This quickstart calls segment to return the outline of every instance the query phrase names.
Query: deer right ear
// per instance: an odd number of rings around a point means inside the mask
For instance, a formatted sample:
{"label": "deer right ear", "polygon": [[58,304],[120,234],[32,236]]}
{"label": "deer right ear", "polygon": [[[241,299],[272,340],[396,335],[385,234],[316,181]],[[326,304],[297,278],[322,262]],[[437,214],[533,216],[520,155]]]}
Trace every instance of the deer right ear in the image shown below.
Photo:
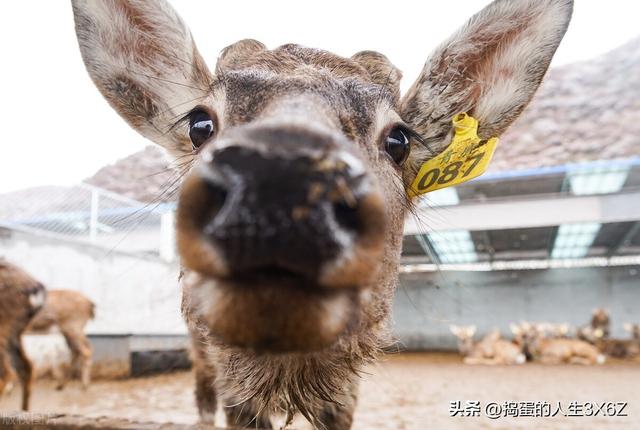
{"label": "deer right ear", "polygon": [[200,101],[210,94],[211,75],[195,46],[191,34],[175,11],[163,0],[72,0],[76,32],[83,60],[91,78],[97,87],[113,108],[139,133],[166,148],[175,155],[191,152],[192,148],[189,138],[173,129],[172,125]]}
{"label": "deer right ear", "polygon": [[522,112],[538,87],[569,24],[573,5],[573,0],[495,0],[472,18],[457,32],[435,50],[427,60],[420,75],[404,97],[400,107],[400,116],[423,137],[426,150],[416,144],[408,161],[404,176],[405,182],[413,180],[421,164],[446,148],[452,138],[452,119],[457,113],[466,112],[479,121],[478,136],[483,139],[499,136]]}

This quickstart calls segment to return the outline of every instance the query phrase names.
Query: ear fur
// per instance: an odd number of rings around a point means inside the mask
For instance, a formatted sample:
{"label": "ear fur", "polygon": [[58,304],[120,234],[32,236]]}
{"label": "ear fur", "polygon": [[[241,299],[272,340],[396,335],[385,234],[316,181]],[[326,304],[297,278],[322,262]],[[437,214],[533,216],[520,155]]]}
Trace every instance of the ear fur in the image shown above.
{"label": "ear fur", "polygon": [[529,102],[538,87],[567,28],[571,17],[573,5],[573,0],[496,0],[474,16],[459,30],[435,50],[428,59],[420,75],[401,102],[401,117],[419,132],[429,147],[429,151],[416,147],[409,164],[409,180],[413,178],[421,163],[435,152],[441,152],[451,141],[451,117],[460,112],[467,112],[479,121],[478,135],[483,139],[499,136],[520,114]]}
{"label": "ear fur", "polygon": [[191,144],[187,136],[178,133],[170,127],[199,100],[208,96],[210,92],[211,75],[196,48],[189,30],[171,6],[165,0],[72,0],[76,32],[83,60],[92,80],[109,103],[130,125],[144,136],[163,146],[177,155],[191,151]]}

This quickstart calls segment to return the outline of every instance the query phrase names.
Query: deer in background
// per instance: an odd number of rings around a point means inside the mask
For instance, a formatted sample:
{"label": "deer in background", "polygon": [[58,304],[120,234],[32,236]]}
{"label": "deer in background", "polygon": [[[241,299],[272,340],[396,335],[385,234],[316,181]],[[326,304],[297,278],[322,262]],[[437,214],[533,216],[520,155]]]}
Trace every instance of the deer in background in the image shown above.
{"label": "deer in background", "polygon": [[525,323],[518,325],[513,324],[510,326],[513,333],[516,344],[520,345],[528,359],[539,361],[545,364],[560,364],[564,363],[573,364],[603,364],[605,361],[605,357],[596,347],[585,341],[576,339],[558,338],[549,338],[545,333],[545,327],[540,325]]}
{"label": "deer in background", "polygon": [[458,339],[458,348],[463,358],[464,363],[469,364],[481,364],[494,365],[501,364],[508,365],[525,363],[526,357],[522,352],[521,348],[512,342],[502,338],[498,330],[491,331],[479,342],[474,342],[473,337],[476,331],[476,326],[461,326],[451,325],[450,330]]}
{"label": "deer in background", "polygon": [[608,338],[610,334],[610,318],[608,310],[601,308],[595,308],[592,313],[592,317],[589,325],[580,327],[577,332],[577,338],[590,342],[594,341],[594,337],[604,339]]}
{"label": "deer in background", "polygon": [[31,319],[41,308],[45,304],[46,291],[43,285],[19,268],[3,259],[0,259],[0,395],[4,393],[17,375],[22,387],[22,401],[21,406],[23,410],[28,410],[31,392],[32,376],[33,372],[32,365],[24,350],[21,337]]}
{"label": "deer in background", "polygon": [[578,333],[578,337],[594,345],[603,353],[608,356],[618,358],[630,358],[640,355],[640,345],[638,341],[633,338],[634,336],[632,332],[632,339],[615,339],[609,337],[610,331],[610,319],[609,312],[601,307],[593,311],[591,322],[589,326],[581,327]]}
{"label": "deer in background", "polygon": [[582,335],[586,341],[593,345],[604,354],[611,357],[620,358],[630,358],[640,354],[640,343],[635,339],[616,339],[603,337],[603,331],[589,328],[582,328]]}
{"label": "deer in background", "polygon": [[[56,326],[64,337],[71,354],[71,372],[79,370],[82,386],[84,390],[89,387],[92,361],[92,347],[84,331],[88,321],[94,318],[95,304],[80,292],[69,290],[49,290],[45,305],[34,317],[28,327],[28,331],[35,332],[46,332]],[[63,389],[69,376],[67,370],[55,367],[53,371],[58,383],[57,388]]]}
{"label": "deer in background", "polygon": [[498,0],[486,7],[432,53],[417,80],[405,95],[400,97],[400,71],[382,54],[366,50],[348,58],[290,43],[272,50],[256,40],[242,40],[222,50],[213,74],[205,64],[185,24],[165,0],[72,0],[81,55],[92,80],[111,106],[138,132],[163,147],[184,166],[176,219],[177,245],[182,264],[183,314],[189,327],[195,352],[196,399],[202,421],[212,422],[218,400],[223,403],[228,426],[271,428],[271,416],[284,413],[288,424],[298,411],[316,428],[339,430],[350,429],[357,397],[358,373],[388,345],[390,312],[397,282],[404,221],[414,202],[408,191],[421,165],[448,147],[453,135],[452,117],[464,111],[479,120],[478,134],[483,140],[501,134],[522,112],[539,85],[571,19],[572,0]]}
{"label": "deer in background", "polygon": [[629,332],[634,340],[640,341],[640,324],[625,323],[624,325],[624,329]]}
{"label": "deer in background", "polygon": [[543,323],[538,325],[544,330],[546,336],[550,338],[559,339],[568,338],[572,337],[573,330],[571,326],[567,323]]}

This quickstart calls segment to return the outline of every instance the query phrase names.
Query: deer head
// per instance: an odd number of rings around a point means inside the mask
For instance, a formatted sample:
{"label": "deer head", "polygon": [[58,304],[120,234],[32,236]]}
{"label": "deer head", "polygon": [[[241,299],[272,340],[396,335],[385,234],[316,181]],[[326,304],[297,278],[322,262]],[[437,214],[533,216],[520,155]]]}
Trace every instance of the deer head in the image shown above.
{"label": "deer head", "polygon": [[177,244],[184,268],[185,312],[202,323],[213,337],[225,344],[265,351],[310,351],[328,348],[383,329],[396,283],[404,219],[412,202],[406,191],[422,163],[447,147],[452,137],[451,117],[465,111],[479,120],[479,137],[499,136],[522,112],[537,88],[568,25],[572,9],[571,0],[497,0],[471,18],[468,23],[436,49],[408,93],[400,98],[400,71],[381,54],[367,51],[345,58],[324,51],[286,44],[271,51],[256,40],[243,40],[224,49],[213,72],[205,65],[186,26],[166,2],[145,0],[73,0],[77,36],[85,65],[96,86],[115,110],[138,132],[166,149],[175,158],[192,166],[182,185],[177,212]]}
{"label": "deer head", "polygon": [[450,325],[450,331],[457,337],[458,341],[458,349],[462,355],[468,355],[473,348],[474,344],[473,338],[476,332],[477,328],[475,325],[464,326]]}

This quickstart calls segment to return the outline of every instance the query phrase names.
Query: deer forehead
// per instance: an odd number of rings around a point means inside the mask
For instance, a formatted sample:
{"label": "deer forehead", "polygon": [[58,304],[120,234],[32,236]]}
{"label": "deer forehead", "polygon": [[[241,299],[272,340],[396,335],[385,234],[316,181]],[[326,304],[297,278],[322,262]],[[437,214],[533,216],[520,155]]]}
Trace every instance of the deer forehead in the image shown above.
{"label": "deer forehead", "polygon": [[385,119],[379,112],[394,112],[397,104],[397,82],[389,80],[382,83],[375,82],[373,76],[359,63],[351,59],[340,57],[325,51],[292,45],[286,45],[271,51],[263,50],[250,56],[238,58],[224,52],[216,68],[216,79],[212,86],[214,92],[224,105],[224,118],[220,119],[226,127],[241,125],[265,116],[279,114],[294,118],[297,113],[340,129],[349,139],[356,140],[366,137],[377,129],[379,120]]}

